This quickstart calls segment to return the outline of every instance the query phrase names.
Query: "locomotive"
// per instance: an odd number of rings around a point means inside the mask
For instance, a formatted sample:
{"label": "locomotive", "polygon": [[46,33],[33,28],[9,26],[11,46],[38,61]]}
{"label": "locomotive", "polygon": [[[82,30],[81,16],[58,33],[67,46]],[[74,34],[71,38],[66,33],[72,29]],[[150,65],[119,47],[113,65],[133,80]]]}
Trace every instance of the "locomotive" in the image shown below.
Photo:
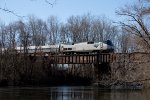
{"label": "locomotive", "polygon": [[99,53],[103,53],[114,52],[114,47],[113,43],[109,40],[108,40],[104,42],[83,42],[69,45],[65,44],[61,44],[60,47],[59,51],[63,53],[95,53],[93,52]]}

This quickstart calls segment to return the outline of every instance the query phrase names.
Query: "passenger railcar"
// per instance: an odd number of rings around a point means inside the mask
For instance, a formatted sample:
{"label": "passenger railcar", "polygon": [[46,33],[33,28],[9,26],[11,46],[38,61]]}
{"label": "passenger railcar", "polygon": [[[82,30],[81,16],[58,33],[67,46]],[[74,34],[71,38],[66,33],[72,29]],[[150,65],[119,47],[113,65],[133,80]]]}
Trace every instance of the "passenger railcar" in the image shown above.
{"label": "passenger railcar", "polygon": [[[28,53],[32,53],[31,54],[36,52],[37,53],[41,52],[48,53],[58,53],[59,51],[59,45],[47,45],[45,46],[29,46],[27,47]],[[24,53],[24,47],[17,47],[16,49],[18,53]]]}

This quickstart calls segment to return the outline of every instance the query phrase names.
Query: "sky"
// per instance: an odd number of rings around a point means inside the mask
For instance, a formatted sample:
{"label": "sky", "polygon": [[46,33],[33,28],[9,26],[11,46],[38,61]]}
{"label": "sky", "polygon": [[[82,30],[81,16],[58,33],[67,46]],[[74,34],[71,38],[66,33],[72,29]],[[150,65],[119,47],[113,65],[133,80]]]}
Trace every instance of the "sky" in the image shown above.
{"label": "sky", "polygon": [[65,22],[69,17],[73,15],[76,16],[84,15],[90,13],[91,15],[98,16],[103,16],[111,20],[116,21],[120,20],[119,16],[115,14],[116,10],[122,7],[126,4],[131,4],[136,0],[57,0],[54,3],[55,0],[48,0],[53,3],[55,4],[52,6],[45,2],[45,0],[1,0],[0,5],[1,8],[4,8],[9,9],[13,11],[18,15],[21,16],[26,16],[24,17],[18,17],[10,13],[5,12],[1,10],[0,11],[0,22],[6,23],[7,24],[16,21],[20,19],[25,20],[29,18],[27,17],[33,15],[44,20],[51,16],[56,16],[61,22]]}

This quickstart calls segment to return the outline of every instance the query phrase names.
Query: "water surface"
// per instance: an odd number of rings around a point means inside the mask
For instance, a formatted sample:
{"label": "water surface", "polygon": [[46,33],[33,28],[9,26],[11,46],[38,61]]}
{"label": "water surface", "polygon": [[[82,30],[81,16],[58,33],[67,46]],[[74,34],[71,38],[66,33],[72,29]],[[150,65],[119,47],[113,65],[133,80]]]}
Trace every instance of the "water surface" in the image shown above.
{"label": "water surface", "polygon": [[103,89],[95,87],[87,86],[89,87],[67,87],[63,86],[65,87],[14,87],[0,88],[0,100],[150,100],[150,90],[115,90]]}

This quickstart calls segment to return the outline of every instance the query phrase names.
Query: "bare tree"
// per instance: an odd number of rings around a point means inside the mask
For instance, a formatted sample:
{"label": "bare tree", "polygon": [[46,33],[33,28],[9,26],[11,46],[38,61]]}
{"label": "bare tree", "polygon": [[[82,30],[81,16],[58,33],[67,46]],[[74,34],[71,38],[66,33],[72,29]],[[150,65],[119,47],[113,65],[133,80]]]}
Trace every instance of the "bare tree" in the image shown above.
{"label": "bare tree", "polygon": [[139,37],[143,42],[146,48],[142,48],[145,49],[146,51],[148,50],[149,52],[150,48],[150,32],[149,28],[150,30],[149,24],[150,26],[149,22],[150,20],[146,18],[148,17],[150,13],[149,11],[150,7],[149,5],[145,5],[145,2],[141,0],[140,0],[135,4],[130,6],[126,6],[123,8],[121,8],[118,12],[117,10],[117,14],[121,15],[122,16],[127,17],[127,20],[124,22],[120,22],[120,23],[124,28],[125,29],[130,33],[131,33]]}
{"label": "bare tree", "polygon": [[58,43],[59,38],[58,40],[58,38],[60,34],[59,33],[59,27],[60,29],[59,24],[57,18],[53,16],[52,16],[48,18],[47,22],[47,26],[49,37],[49,43],[52,44]]}
{"label": "bare tree", "polygon": [[72,42],[76,43],[77,42],[81,42],[82,40],[81,39],[82,37],[80,33],[81,33],[81,29],[80,25],[81,27],[80,23],[81,25],[80,21],[81,23],[81,18],[79,16],[73,17],[75,16],[72,16],[68,19],[67,26],[69,30],[69,32],[71,35]]}
{"label": "bare tree", "polygon": [[116,40],[117,30],[118,32],[117,26],[114,26],[110,20],[106,19],[97,18],[88,14],[87,15],[81,16],[73,16],[68,19],[67,26],[69,30],[70,35],[72,40],[72,42],[78,42],[95,41],[95,42],[102,41],[111,40],[116,41],[115,38]]}
{"label": "bare tree", "polygon": [[81,22],[80,26],[81,30],[81,34],[82,36],[81,37],[83,38],[82,41],[92,41],[90,37],[90,34],[92,34],[91,31],[91,20],[92,22],[91,16],[92,15],[88,14],[81,17],[81,21],[80,24]]}
{"label": "bare tree", "polygon": [[91,33],[92,36],[91,37],[96,41],[103,41],[110,40],[114,42],[118,41],[116,40],[116,36],[118,35],[118,27],[114,25],[113,25],[112,21],[108,20],[110,19],[104,18],[96,18],[98,19],[94,19],[92,20]]}
{"label": "bare tree", "polygon": [[6,26],[4,24],[0,26],[0,43],[1,51],[3,50],[1,49],[6,47],[6,46],[5,42],[6,44]]}
{"label": "bare tree", "polygon": [[103,26],[100,19],[96,19],[92,21],[91,32],[94,34],[91,34],[92,40],[101,41],[103,40]]}
{"label": "bare tree", "polygon": [[47,26],[45,22],[40,19],[38,19],[33,16],[29,18],[28,28],[29,28],[30,33],[29,33],[31,37],[30,44],[31,45],[39,46],[40,45],[45,45],[46,43],[46,38],[47,32],[46,34],[47,30]]}
{"label": "bare tree", "polygon": [[60,29],[60,42],[63,43],[70,43],[71,42],[70,37],[69,31],[67,25],[65,24],[61,24]]}
{"label": "bare tree", "polygon": [[14,49],[16,46],[17,30],[17,28],[16,23],[13,23],[9,24],[6,28],[7,34],[8,48],[10,48]]}
{"label": "bare tree", "polygon": [[30,35],[26,25],[23,21],[18,21],[17,26],[19,34],[18,41],[20,45],[18,46],[23,47],[24,50],[23,51],[25,55],[28,53],[28,48],[27,47],[29,44],[29,39]]}

